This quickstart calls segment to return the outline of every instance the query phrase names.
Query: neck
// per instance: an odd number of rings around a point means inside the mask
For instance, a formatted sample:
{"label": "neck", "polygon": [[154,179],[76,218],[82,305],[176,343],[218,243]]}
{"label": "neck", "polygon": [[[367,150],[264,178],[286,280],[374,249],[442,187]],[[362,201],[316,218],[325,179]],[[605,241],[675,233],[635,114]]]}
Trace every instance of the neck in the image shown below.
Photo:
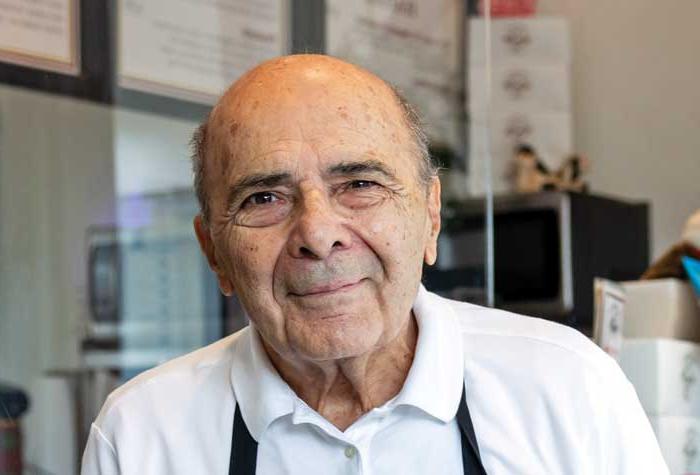
{"label": "neck", "polygon": [[415,318],[412,314],[394,339],[378,349],[356,357],[320,362],[297,362],[284,359],[263,341],[263,345],[270,359],[280,375],[302,400],[330,422],[343,431],[360,417],[374,408],[382,405],[397,395],[402,388],[413,361],[418,331]]}

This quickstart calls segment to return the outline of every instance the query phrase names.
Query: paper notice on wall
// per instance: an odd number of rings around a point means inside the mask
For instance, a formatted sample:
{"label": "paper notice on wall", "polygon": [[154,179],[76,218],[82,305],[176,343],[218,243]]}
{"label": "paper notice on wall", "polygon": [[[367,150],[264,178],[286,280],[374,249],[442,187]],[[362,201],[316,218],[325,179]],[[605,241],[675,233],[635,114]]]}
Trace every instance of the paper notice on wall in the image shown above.
{"label": "paper notice on wall", "polygon": [[594,319],[593,336],[594,340],[604,351],[617,360],[621,351],[623,339],[623,327],[625,310],[626,296],[624,288],[618,283],[606,279],[598,278],[594,278],[594,306],[595,312]]}
{"label": "paper notice on wall", "polygon": [[0,61],[41,69],[77,75],[80,67],[78,15],[78,0],[1,0],[0,5]]}
{"label": "paper notice on wall", "polygon": [[229,85],[246,71],[264,60],[287,53],[289,48],[287,28],[288,18],[287,0],[120,0],[118,11],[118,73],[120,86],[212,105]]}
{"label": "paper notice on wall", "polygon": [[166,225],[137,229],[121,229],[119,234],[121,283],[120,320],[122,328],[120,336],[123,348],[161,347],[166,348],[195,348],[205,342],[207,320],[205,300],[205,282],[204,263],[196,242],[187,223],[173,221]]}
{"label": "paper notice on wall", "polygon": [[339,57],[364,67],[396,86],[411,103],[417,108],[425,123],[427,131],[433,141],[442,142],[458,151],[461,147],[463,129],[460,123],[462,102],[459,98],[462,76],[460,63],[463,53],[462,46],[463,2],[456,0],[442,0],[431,2],[412,0],[360,0],[356,1],[326,0],[326,50],[328,54]]}

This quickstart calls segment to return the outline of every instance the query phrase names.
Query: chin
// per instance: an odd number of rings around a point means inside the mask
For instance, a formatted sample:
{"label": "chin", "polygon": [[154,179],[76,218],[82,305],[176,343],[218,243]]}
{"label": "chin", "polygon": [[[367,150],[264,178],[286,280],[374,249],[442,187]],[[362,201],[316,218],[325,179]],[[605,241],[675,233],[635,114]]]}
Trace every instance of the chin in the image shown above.
{"label": "chin", "polygon": [[360,356],[375,349],[382,333],[382,326],[351,315],[341,315],[332,317],[321,321],[317,321],[312,325],[304,325],[300,328],[296,328],[288,333],[289,342],[297,354],[303,355],[304,359],[319,361],[335,360]]}

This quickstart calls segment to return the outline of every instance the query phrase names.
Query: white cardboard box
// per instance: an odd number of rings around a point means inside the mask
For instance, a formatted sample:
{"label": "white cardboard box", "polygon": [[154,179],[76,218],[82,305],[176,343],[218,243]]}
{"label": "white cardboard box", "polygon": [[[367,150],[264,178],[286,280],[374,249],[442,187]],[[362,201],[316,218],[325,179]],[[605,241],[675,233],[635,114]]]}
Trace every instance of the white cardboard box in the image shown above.
{"label": "white cardboard box", "polygon": [[[536,65],[520,63],[500,64],[493,67],[492,75],[491,108],[500,113],[530,111],[556,113],[570,113],[571,109],[569,68],[568,64]],[[475,67],[469,69],[468,99],[467,97],[470,119],[474,121],[483,121],[487,104],[487,93],[485,67]]]}
{"label": "white cardboard box", "polygon": [[619,364],[635,388],[645,412],[651,416],[670,416],[700,418],[700,345],[679,340],[661,339],[624,339]]}
{"label": "white cardboard box", "polygon": [[[494,64],[503,62],[516,60],[534,64],[540,63],[553,64],[571,64],[571,53],[568,24],[564,17],[538,17],[525,19],[521,18],[493,19],[491,25],[491,36],[492,60]],[[481,19],[471,19],[468,24],[467,63],[470,67],[485,65],[485,21]]]}
{"label": "white cardboard box", "polygon": [[671,475],[692,475],[700,473],[700,419],[684,417],[664,416],[657,417],[651,416],[650,421],[660,446],[664,458],[669,468]]}
{"label": "white cardboard box", "polygon": [[673,338],[691,341],[700,342],[700,309],[692,289],[688,283],[677,279],[670,278],[665,279],[623,282],[626,294],[625,320],[623,331],[625,337],[632,338]]}

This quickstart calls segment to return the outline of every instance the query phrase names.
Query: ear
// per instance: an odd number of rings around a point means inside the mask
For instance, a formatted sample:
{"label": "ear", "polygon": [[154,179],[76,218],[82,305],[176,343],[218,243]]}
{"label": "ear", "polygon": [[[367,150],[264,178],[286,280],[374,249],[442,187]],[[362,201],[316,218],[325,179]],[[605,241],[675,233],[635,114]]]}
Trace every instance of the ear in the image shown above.
{"label": "ear", "polygon": [[440,213],[441,207],[441,186],[439,177],[435,176],[432,180],[427,200],[429,225],[424,254],[424,262],[429,265],[433,265],[436,261],[437,257],[437,241],[441,226],[441,217]]}
{"label": "ear", "polygon": [[201,249],[206,258],[211,269],[216,275],[221,292],[227,297],[233,295],[233,284],[224,272],[216,257],[215,248],[208,225],[205,224],[200,213],[194,219],[193,223],[195,232]]}

